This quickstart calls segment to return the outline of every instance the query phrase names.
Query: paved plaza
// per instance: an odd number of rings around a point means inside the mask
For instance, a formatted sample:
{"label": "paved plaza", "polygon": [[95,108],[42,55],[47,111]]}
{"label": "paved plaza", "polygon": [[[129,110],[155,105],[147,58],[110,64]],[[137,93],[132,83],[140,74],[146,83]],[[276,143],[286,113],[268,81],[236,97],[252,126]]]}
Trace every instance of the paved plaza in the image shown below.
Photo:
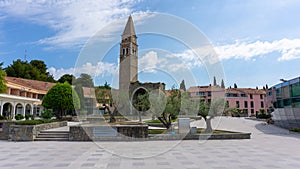
{"label": "paved plaza", "polygon": [[[1,141],[0,164],[0,169],[50,169],[67,168],[74,169],[78,168],[87,169],[91,168],[108,169],[199,169],[265,169],[276,168],[300,169],[300,134],[290,132],[286,130],[278,128],[272,125],[267,125],[262,122],[238,118],[223,117],[214,120],[213,126],[220,129],[226,129],[234,131],[251,132],[251,139],[247,140],[219,140],[199,141],[195,140],[191,141],[155,141],[133,142],[100,142],[96,143],[90,142],[13,142]],[[203,122],[196,121],[192,123],[192,126],[204,126]]]}

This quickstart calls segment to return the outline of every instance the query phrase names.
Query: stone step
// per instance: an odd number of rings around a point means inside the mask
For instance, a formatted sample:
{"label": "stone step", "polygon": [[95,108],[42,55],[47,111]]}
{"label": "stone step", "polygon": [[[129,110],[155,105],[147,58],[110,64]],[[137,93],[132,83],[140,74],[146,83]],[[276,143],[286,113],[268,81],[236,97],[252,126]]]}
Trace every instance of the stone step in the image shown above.
{"label": "stone step", "polygon": [[40,131],[40,133],[69,133],[69,131],[59,131],[49,130],[51,131],[43,130],[45,131]]}
{"label": "stone step", "polygon": [[57,133],[55,134],[48,134],[42,133],[44,134],[38,134],[37,138],[69,138],[69,134],[60,134],[62,133],[58,134]]}
{"label": "stone step", "polygon": [[36,138],[35,137],[34,141],[68,141],[69,139],[69,132],[67,131],[40,131]]}
{"label": "stone step", "polygon": [[69,138],[35,138],[34,141],[69,141]]}

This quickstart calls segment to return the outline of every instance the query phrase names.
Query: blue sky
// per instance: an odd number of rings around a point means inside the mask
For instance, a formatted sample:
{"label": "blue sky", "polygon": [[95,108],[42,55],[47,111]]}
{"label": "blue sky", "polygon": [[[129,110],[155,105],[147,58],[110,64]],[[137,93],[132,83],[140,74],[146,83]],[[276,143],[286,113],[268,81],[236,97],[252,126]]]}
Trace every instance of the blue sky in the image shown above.
{"label": "blue sky", "polygon": [[[69,1],[60,2],[52,1],[0,1],[0,61],[4,62],[4,66],[11,64],[13,60],[24,59],[25,51],[27,60],[37,59],[44,60],[48,67],[48,71],[52,73],[56,79],[65,73],[71,73],[81,71],[92,74],[97,85],[102,84],[107,81],[111,84],[116,83],[119,50],[117,42],[124,28],[128,15],[132,13],[138,36],[140,69],[152,67],[141,72],[140,81],[163,81],[167,84],[167,88],[185,79],[189,85],[206,85],[210,83],[212,77],[204,63],[198,63],[200,57],[193,53],[194,47],[184,45],[180,40],[168,36],[140,33],[145,30],[144,26],[152,22],[150,18],[159,19],[157,15],[153,17],[153,12],[183,19],[188,25],[196,27],[211,44],[219,59],[219,63],[223,68],[224,77],[226,86],[233,86],[233,83],[237,83],[239,87],[261,87],[266,84],[270,86],[279,83],[280,78],[289,79],[299,76],[300,54],[300,24],[299,20],[300,12],[300,1],[294,0],[253,0],[249,1],[231,0],[209,0],[173,1],[169,0],[159,1],[145,1],[141,0],[133,1],[110,0],[90,1]],[[111,40],[110,45],[105,46],[106,43],[99,43],[99,49],[90,45],[99,36],[107,30],[117,39],[107,38],[106,41]],[[93,49],[94,54],[98,51],[106,51],[104,55],[88,60],[86,51],[91,51],[86,48]],[[177,25],[173,28],[184,35],[193,36],[191,32],[180,30]],[[146,29],[150,30],[162,26],[158,24]]]}

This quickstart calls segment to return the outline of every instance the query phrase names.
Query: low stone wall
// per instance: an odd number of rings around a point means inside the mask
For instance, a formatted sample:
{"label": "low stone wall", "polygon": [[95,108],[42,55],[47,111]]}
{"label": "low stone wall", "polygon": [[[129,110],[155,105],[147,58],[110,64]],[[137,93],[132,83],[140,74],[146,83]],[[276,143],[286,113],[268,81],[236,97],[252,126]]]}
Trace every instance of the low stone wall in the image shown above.
{"label": "low stone wall", "polygon": [[175,135],[168,134],[150,135],[151,136],[147,139],[150,140],[218,140],[237,139],[250,139],[251,137],[251,133],[230,133],[226,134],[186,134],[173,134]]}
{"label": "low stone wall", "polygon": [[192,136],[192,138],[189,134],[185,139],[190,139],[205,140],[209,139],[207,140],[218,140],[235,139],[250,139],[251,137],[251,133],[229,133],[227,134],[197,134]]}
{"label": "low stone wall", "polygon": [[82,128],[82,126],[70,126],[69,129],[70,127],[69,134],[69,140],[72,141],[92,141],[92,140],[88,135],[87,133],[92,133],[92,128]]}
{"label": "low stone wall", "polygon": [[58,122],[48,123],[36,125],[10,125],[9,129],[8,140],[11,141],[33,141],[36,137],[40,131],[49,129],[56,128],[60,127],[67,126],[67,122],[65,121],[63,122]]}
{"label": "low stone wall", "polygon": [[14,121],[1,121],[0,123],[2,123],[2,131],[0,133],[0,139],[3,140],[7,140],[9,135],[9,129],[11,125],[15,125],[16,122]]}
{"label": "low stone wall", "polygon": [[[137,138],[141,139],[149,137],[148,136],[148,125],[144,125],[143,124],[139,125],[127,125],[101,126],[97,125],[77,126],[70,126],[69,139],[71,141],[92,141],[90,140],[98,141],[119,140],[129,140],[132,138]],[[105,127],[107,131],[108,132],[97,133],[96,130],[98,128],[102,128],[100,127]]]}

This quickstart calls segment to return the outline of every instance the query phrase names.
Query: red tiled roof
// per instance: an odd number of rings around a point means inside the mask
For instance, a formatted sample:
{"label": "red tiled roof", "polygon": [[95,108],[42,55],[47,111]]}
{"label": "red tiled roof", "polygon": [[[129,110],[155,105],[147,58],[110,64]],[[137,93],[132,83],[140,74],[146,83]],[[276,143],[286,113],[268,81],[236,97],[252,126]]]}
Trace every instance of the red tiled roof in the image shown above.
{"label": "red tiled roof", "polygon": [[[243,92],[241,93],[254,94],[266,94],[265,90],[261,89],[244,88],[227,88],[229,89],[225,89],[226,93],[239,93]],[[218,86],[193,86],[188,89],[188,92],[202,92],[215,91],[222,90],[222,88]]]}
{"label": "red tiled roof", "polygon": [[222,88],[219,86],[193,86],[189,88],[188,91],[189,92],[202,92],[215,91],[213,92],[219,91],[223,91],[224,93],[224,88]]}
{"label": "red tiled roof", "polygon": [[33,89],[38,90],[46,91],[46,92],[57,83],[46,82],[34,80],[32,80],[20,78],[6,76],[5,78],[8,84],[9,83],[19,85],[24,87]]}
{"label": "red tiled roof", "polygon": [[230,89],[226,89],[226,93],[242,92],[248,94],[266,94],[266,91],[262,89],[245,88],[228,88]]}

